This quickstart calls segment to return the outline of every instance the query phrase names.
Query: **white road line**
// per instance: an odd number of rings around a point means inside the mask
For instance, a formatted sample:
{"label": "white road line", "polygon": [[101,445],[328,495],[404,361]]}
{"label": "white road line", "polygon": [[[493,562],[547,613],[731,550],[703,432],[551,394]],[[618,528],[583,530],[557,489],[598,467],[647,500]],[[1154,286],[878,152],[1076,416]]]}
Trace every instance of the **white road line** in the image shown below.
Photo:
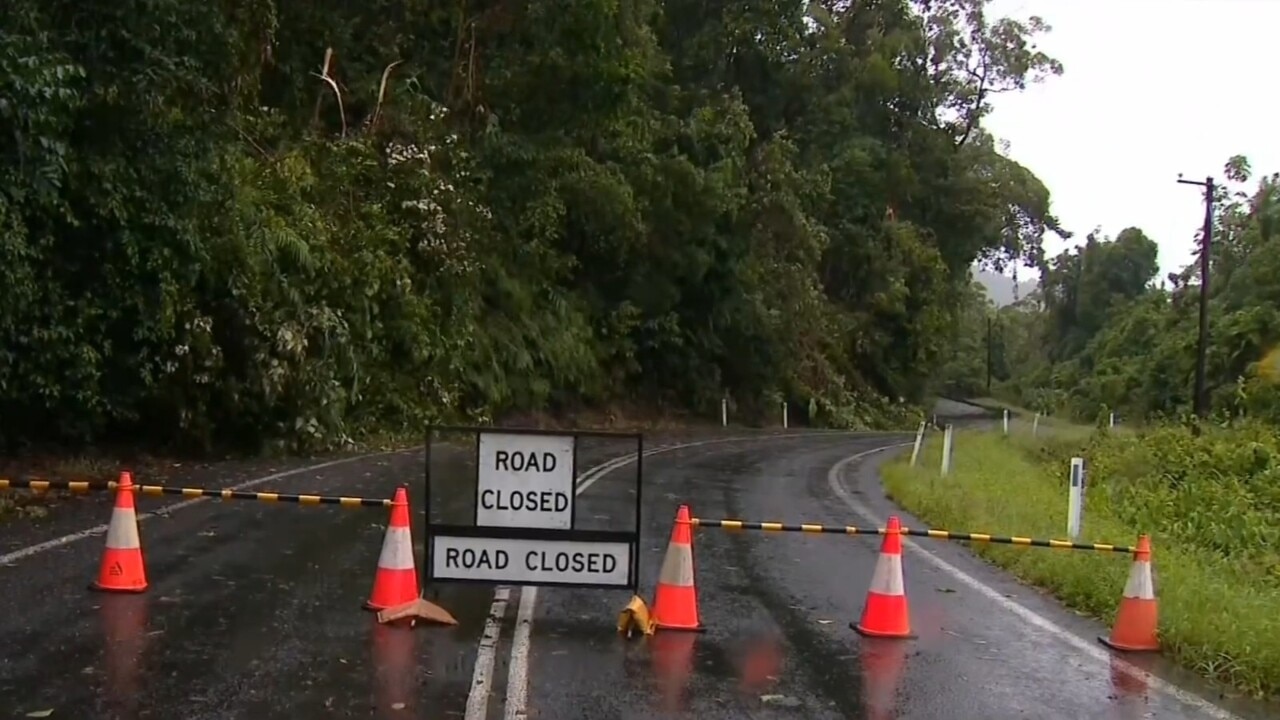
{"label": "white road line", "polygon": [[[536,601],[536,587],[524,587],[517,615],[517,627],[512,641],[504,716],[505,720],[521,720],[527,716],[527,698],[532,622]],[[486,720],[489,698],[491,690],[487,682],[477,684],[476,678],[491,676],[496,655],[492,652],[478,653],[473,672],[472,692],[468,697],[467,710],[463,720]],[[848,434],[843,432],[822,433],[804,432],[757,436],[744,436],[712,439],[664,446],[644,451],[644,458],[673,451],[709,445],[743,441]],[[579,476],[576,485],[576,494],[581,494],[610,472],[635,462],[637,456],[633,453],[618,457],[590,469]],[[499,604],[495,594],[494,608]],[[509,590],[503,585],[498,591]]]}
{"label": "white road line", "polygon": [[[300,474],[378,457],[395,455],[421,450],[421,447],[400,450],[372,453],[330,461],[276,473],[247,481],[231,487],[232,490],[243,490]],[[102,524],[1,555],[0,566],[5,566],[46,551],[67,545],[83,539],[105,533],[110,525]],[[157,510],[138,514],[137,518],[139,522],[152,517],[163,516],[212,499],[208,497],[197,497],[163,507]]]}
{"label": "white road line", "polygon": [[[1152,688],[1188,705],[1195,706],[1217,720],[1243,720],[1236,715],[1193,693],[1187,691],[1147,672],[1058,625],[983,583],[912,541],[905,538],[903,544],[937,568],[1027,623],[1045,632],[1098,663],[1112,662],[1114,666],[1130,676],[1143,680]],[[878,524],[883,521],[859,500],[844,486],[841,476],[848,465],[876,452],[911,445],[904,443],[855,454],[836,463],[828,472],[828,481],[833,491],[855,512],[874,524]]]}
{"label": "white road line", "polygon": [[495,598],[486,621],[478,649],[473,676],[464,715],[467,720],[484,720],[487,715],[487,702],[490,692],[495,657],[501,630],[501,625],[505,615],[511,589],[500,586],[495,592]]}
{"label": "white road line", "polygon": [[537,597],[537,586],[523,587],[517,615],[517,624],[513,637],[504,715],[504,720],[527,720],[528,669],[531,641],[531,625]]}

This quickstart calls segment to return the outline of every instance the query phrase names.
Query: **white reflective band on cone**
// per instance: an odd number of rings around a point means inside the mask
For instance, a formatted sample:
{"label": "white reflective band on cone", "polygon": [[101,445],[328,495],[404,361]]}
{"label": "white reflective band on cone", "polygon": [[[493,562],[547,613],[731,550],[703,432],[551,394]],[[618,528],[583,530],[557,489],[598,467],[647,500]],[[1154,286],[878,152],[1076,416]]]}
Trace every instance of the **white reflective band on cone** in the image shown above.
{"label": "white reflective band on cone", "polygon": [[1140,561],[1133,564],[1123,593],[1123,597],[1147,600],[1155,599],[1153,580],[1150,571],[1150,563]]}
{"label": "white reflective band on cone", "polygon": [[869,590],[878,594],[896,596],[905,594],[903,580],[901,555],[888,555],[882,554],[876,566]]}
{"label": "white reflective band on cone", "polygon": [[140,542],[135,511],[131,509],[115,507],[113,511],[108,530],[106,546],[115,549],[129,549],[140,548]]}
{"label": "white reflective band on cone", "polygon": [[410,570],[415,568],[410,531],[408,527],[389,527],[385,536],[379,560],[378,566],[385,569],[400,570]]}
{"label": "white reflective band on cone", "polygon": [[673,545],[669,546],[660,571],[660,582],[670,585],[679,586],[692,586],[694,582],[694,574],[691,548],[686,545]]}

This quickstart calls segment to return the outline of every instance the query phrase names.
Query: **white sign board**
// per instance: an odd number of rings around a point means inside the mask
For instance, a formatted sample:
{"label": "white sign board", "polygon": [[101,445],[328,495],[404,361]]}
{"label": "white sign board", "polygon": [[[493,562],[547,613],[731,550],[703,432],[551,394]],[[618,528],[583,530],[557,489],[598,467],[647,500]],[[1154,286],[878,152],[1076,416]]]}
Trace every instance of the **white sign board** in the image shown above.
{"label": "white sign board", "polygon": [[505,583],[547,584],[560,583],[588,584],[630,587],[631,545],[626,542],[597,542],[566,540],[547,540],[436,536],[432,542],[431,578],[442,580],[472,580]]}
{"label": "white sign board", "polygon": [[574,436],[534,435],[484,432],[479,436],[476,526],[528,528],[571,529],[575,494],[574,460],[575,440]]}

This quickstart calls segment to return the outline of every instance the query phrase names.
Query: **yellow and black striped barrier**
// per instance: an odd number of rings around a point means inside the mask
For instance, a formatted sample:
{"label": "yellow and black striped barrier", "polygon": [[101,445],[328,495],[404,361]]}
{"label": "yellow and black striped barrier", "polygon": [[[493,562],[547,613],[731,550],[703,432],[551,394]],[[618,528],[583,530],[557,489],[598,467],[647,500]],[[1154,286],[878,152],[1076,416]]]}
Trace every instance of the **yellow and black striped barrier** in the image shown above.
{"label": "yellow and black striped barrier", "polygon": [[[140,494],[154,496],[172,495],[190,498],[205,497],[227,500],[241,500],[308,505],[337,505],[343,507],[389,507],[393,500],[355,497],[244,491],[228,489],[213,489],[140,484],[132,486]],[[0,480],[0,490],[13,489],[27,489],[35,491],[64,490],[73,492],[114,491],[119,484],[115,482],[65,481],[41,480]]]}
{"label": "yellow and black striped barrier", "polygon": [[884,534],[884,529],[868,528],[860,528],[852,526],[838,526],[806,523],[796,524],[722,519],[718,520],[698,518],[691,518],[690,523],[695,527],[721,528],[731,530],[755,530],[775,532],[797,532],[854,535],[859,534]]}
{"label": "yellow and black striped barrier", "polygon": [[0,478],[0,490],[17,489],[25,489],[37,492],[44,492],[52,490],[62,490],[81,493],[95,491],[113,490],[117,483],[98,481],[61,481],[39,480],[10,480]]}
{"label": "yellow and black striped barrier", "polygon": [[[900,535],[969,542],[978,542],[1064,549],[1133,554],[1136,550],[1135,546],[1092,543],[1081,543],[1059,540],[960,532],[932,529],[913,529],[904,527],[900,531]],[[770,532],[799,532],[821,534],[860,535],[883,535],[887,532],[886,528],[843,526],[806,523],[794,524],[785,523],[718,519],[690,518],[690,523],[695,527],[720,528],[730,530],[756,530]]]}
{"label": "yellow and black striped barrier", "polygon": [[902,528],[900,534],[904,535],[971,542],[980,542],[1063,549],[1132,554],[1137,551],[1135,546],[1098,543],[1079,543],[1065,540],[1045,539],[1037,539],[1028,537],[995,535],[980,533],[970,533],[931,529],[916,529]]}

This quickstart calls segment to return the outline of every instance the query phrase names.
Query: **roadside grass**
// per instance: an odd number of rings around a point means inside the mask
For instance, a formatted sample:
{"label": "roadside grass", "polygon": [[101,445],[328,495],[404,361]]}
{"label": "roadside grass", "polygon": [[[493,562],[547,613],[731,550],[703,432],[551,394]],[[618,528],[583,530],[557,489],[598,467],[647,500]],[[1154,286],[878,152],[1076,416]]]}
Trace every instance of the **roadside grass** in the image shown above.
{"label": "roadside grass", "polygon": [[[1068,460],[1073,455],[1088,457],[1090,473],[1082,524],[1081,541],[1133,545],[1141,531],[1152,535],[1154,573],[1160,608],[1159,632],[1165,653],[1182,665],[1255,698],[1280,694],[1280,580],[1275,557],[1247,549],[1211,548],[1193,540],[1186,519],[1178,517],[1179,508],[1165,504],[1159,520],[1133,522],[1150,511],[1148,492],[1139,503],[1134,492],[1147,478],[1129,478],[1125,464],[1142,444],[1133,437],[1115,437],[1086,445],[1088,427],[1032,438],[1029,432],[956,432],[951,475],[940,479],[941,436],[933,432],[922,451],[918,467],[912,469],[906,456],[886,465],[882,474],[887,493],[898,503],[934,527],[951,530],[1044,538],[1066,538]],[[974,543],[974,552],[1030,583],[1049,591],[1068,606],[1111,625],[1133,559],[1119,554]],[[1280,521],[1280,516],[1249,518],[1254,524]],[[1191,501],[1217,508],[1209,497]]]}

